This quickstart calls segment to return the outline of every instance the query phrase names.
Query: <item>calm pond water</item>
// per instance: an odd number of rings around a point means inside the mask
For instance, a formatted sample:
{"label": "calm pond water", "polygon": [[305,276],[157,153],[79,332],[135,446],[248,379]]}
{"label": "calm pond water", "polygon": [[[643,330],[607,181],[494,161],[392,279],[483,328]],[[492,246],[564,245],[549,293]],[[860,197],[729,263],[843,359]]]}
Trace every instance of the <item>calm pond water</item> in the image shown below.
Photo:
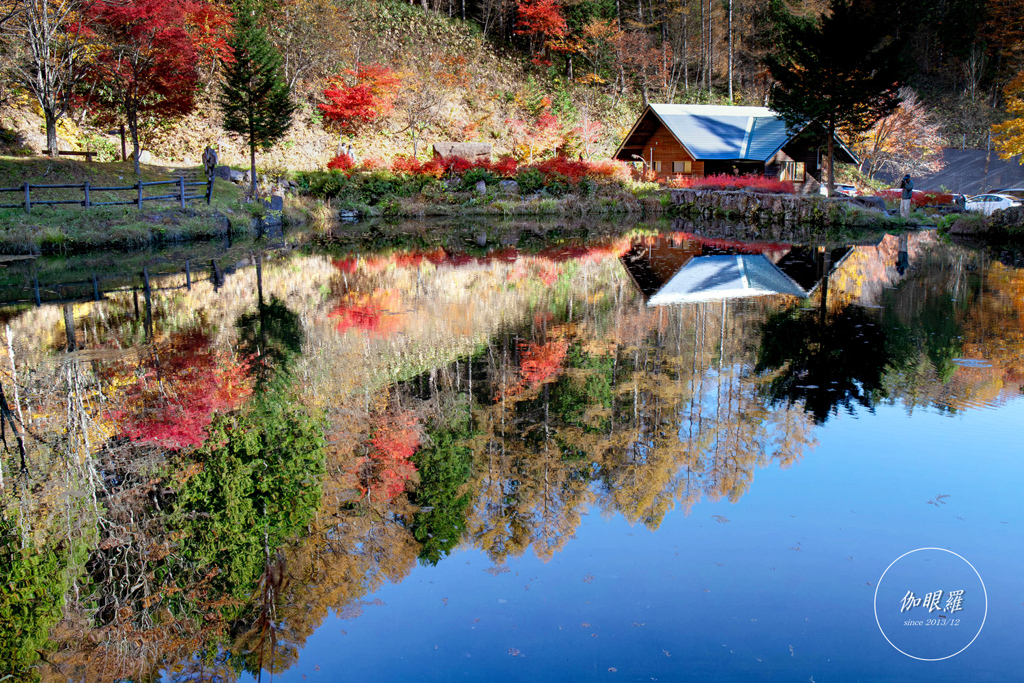
{"label": "calm pond water", "polygon": [[455,681],[1013,681],[1024,668],[1021,513],[1024,352],[1024,272],[923,231],[854,243],[805,241],[783,233],[761,242],[737,239],[738,232],[679,224],[588,238],[579,229],[538,232],[532,225],[474,228],[444,240],[412,233],[362,250],[339,244],[293,249],[262,244],[137,256],[14,261],[0,273],[3,323],[0,380],[5,442],[0,523],[0,680],[248,680]]}

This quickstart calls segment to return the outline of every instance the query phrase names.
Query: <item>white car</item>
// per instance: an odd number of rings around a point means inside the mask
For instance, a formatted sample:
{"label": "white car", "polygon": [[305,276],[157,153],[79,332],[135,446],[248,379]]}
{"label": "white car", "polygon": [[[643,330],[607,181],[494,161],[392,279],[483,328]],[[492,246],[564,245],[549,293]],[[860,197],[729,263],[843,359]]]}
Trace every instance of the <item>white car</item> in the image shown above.
{"label": "white car", "polygon": [[985,194],[967,198],[965,205],[965,210],[970,211],[979,212],[986,216],[991,214],[996,211],[1022,205],[1022,201],[1010,195],[994,194]]}
{"label": "white car", "polygon": [[[841,184],[837,183],[835,186],[835,190],[836,196],[845,196],[854,197],[858,195],[856,187],[850,184]],[[818,192],[823,196],[827,196],[828,192],[827,183],[821,185]]]}

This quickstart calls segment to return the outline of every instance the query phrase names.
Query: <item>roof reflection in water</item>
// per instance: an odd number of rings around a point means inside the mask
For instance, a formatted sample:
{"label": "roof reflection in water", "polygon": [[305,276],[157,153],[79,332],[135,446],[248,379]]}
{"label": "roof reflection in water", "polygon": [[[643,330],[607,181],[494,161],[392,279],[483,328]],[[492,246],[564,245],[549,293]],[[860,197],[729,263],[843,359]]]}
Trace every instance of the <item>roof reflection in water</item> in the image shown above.
{"label": "roof reflection in water", "polygon": [[620,260],[649,305],[654,306],[765,296],[780,294],[807,299],[817,288],[823,274],[833,272],[852,251],[852,246],[827,250],[781,243],[744,242],[706,238],[686,233],[676,233],[668,237],[634,245]]}

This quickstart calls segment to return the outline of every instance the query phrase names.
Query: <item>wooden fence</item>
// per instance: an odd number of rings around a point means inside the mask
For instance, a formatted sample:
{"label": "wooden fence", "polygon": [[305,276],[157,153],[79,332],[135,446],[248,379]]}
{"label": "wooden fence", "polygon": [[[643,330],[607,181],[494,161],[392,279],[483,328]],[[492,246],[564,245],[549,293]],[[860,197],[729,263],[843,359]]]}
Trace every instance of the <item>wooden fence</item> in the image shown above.
{"label": "wooden fence", "polygon": [[[144,266],[141,273],[119,273],[103,275],[93,274],[86,280],[64,281],[42,285],[34,274],[30,281],[19,285],[0,285],[0,307],[23,304],[63,306],[68,352],[79,349],[75,332],[73,305],[89,301],[99,302],[107,298],[107,294],[132,293],[135,319],[144,321],[144,331],[149,339],[153,334],[153,297],[156,292],[170,292],[176,290],[192,290],[193,284],[205,281],[212,283],[215,293],[227,283],[225,277],[250,264],[240,263],[224,267],[215,259],[210,259],[208,265],[194,265],[191,259],[186,259],[184,266],[167,271],[150,273],[148,266]],[[263,303],[262,254],[255,254],[250,258],[256,269],[258,300]],[[185,274],[185,284],[171,285],[166,282],[168,277]],[[154,280],[165,280],[159,286]],[[140,293],[143,300],[140,306]]]}
{"label": "wooden fence", "polygon": [[[0,307],[9,305],[32,304],[38,307],[44,304],[63,304],[102,300],[109,294],[128,292],[152,291],[191,290],[194,283],[209,281],[217,292],[225,282],[225,276],[236,272],[236,266],[223,267],[215,258],[204,264],[195,264],[192,259],[186,259],[183,266],[160,272],[150,272],[147,266],[140,272],[92,274],[88,279],[41,283],[35,274],[26,274],[26,280],[19,284],[0,284]],[[185,283],[181,285],[150,286],[150,278],[164,279],[169,276],[185,274]]]}
{"label": "wooden fence", "polygon": [[[172,181],[138,182],[132,186],[118,187],[94,187],[88,181],[77,185],[64,184],[46,185],[34,185],[27,182],[20,187],[12,188],[0,188],[0,193],[23,192],[23,202],[16,204],[0,204],[0,208],[22,208],[29,214],[33,205],[78,205],[87,208],[102,206],[125,205],[136,205],[141,210],[144,202],[160,200],[178,200],[181,208],[185,207],[186,200],[205,199],[208,205],[211,200],[215,176],[211,175],[207,182],[186,182],[184,176]],[[61,190],[81,190],[85,194],[82,200],[31,199],[31,190]],[[100,192],[118,192],[121,191],[133,191],[137,194],[133,200],[92,202],[91,193]],[[178,190],[172,194],[149,196],[144,195],[144,187],[176,185]],[[187,195],[187,188],[205,186],[207,192],[197,195]]]}

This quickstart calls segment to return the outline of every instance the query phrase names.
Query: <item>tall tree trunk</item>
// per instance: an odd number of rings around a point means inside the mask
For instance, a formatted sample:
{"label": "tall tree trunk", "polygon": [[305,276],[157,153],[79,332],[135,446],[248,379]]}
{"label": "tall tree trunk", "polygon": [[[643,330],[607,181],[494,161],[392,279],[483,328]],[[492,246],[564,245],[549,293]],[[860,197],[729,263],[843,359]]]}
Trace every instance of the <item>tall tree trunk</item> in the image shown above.
{"label": "tall tree trunk", "polygon": [[138,131],[138,119],[137,112],[132,108],[126,112],[130,135],[131,135],[133,148],[133,165],[136,176],[141,178],[140,162],[139,160],[141,152]]}
{"label": "tall tree trunk", "polygon": [[700,4],[700,16],[701,26],[700,37],[701,43],[699,59],[700,79],[700,87],[706,87],[706,70],[705,66],[706,62],[706,44],[707,46],[706,36],[705,9],[704,0],[697,0]]}
{"label": "tall tree trunk", "polygon": [[834,121],[830,119],[828,126],[827,157],[828,171],[828,196],[831,197],[834,195],[835,186],[834,165],[834,148],[835,126]]}
{"label": "tall tree trunk", "polygon": [[708,35],[707,33],[708,46],[707,55],[708,53],[707,68],[707,89],[710,95],[713,85],[713,59],[714,55],[713,32],[713,22],[712,5],[711,0],[708,0],[707,7]]}
{"label": "tall tree trunk", "polygon": [[249,140],[250,154],[251,189],[253,201],[257,199],[257,193],[258,187],[256,169],[256,143],[254,139],[254,135],[251,131]]}
{"label": "tall tree trunk", "polygon": [[733,103],[733,79],[734,57],[733,34],[733,0],[728,0],[728,91],[729,102]]}
{"label": "tall tree trunk", "polygon": [[46,134],[47,146],[50,158],[58,158],[59,153],[56,128],[57,120],[56,116],[52,108],[43,107],[46,129]]}
{"label": "tall tree trunk", "polygon": [[684,73],[684,88],[688,95],[689,89],[688,49],[688,26],[687,17],[688,3],[684,2],[682,6],[681,17],[682,27],[681,27],[683,43],[683,54],[682,54]]}

